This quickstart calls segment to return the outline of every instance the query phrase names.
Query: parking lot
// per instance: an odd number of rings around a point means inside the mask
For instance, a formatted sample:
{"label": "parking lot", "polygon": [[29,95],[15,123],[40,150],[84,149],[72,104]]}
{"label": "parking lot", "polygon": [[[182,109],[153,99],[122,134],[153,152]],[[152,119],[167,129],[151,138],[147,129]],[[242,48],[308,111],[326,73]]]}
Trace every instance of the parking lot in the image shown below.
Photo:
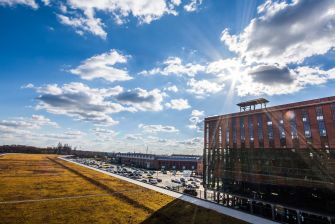
{"label": "parking lot", "polygon": [[190,194],[194,196],[202,197],[204,190],[202,184],[202,179],[197,177],[193,176],[191,171],[159,171],[149,170],[118,165],[104,162],[93,159],[85,158],[77,158],[72,160],[92,167],[100,169],[105,171],[123,176],[143,182],[161,187],[167,189],[179,192],[184,193]]}

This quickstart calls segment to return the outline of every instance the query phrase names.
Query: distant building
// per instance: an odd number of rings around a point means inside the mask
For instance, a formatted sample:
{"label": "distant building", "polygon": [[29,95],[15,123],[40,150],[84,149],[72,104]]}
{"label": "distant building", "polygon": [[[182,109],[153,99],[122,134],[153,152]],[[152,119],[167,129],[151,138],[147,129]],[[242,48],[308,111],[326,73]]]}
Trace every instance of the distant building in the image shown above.
{"label": "distant building", "polygon": [[198,159],[202,156],[186,155],[181,155],[173,154],[170,156],[157,156],[158,163],[158,167],[159,169],[172,170],[196,170],[197,168]]}
{"label": "distant building", "polygon": [[156,155],[152,154],[132,153],[116,153],[115,158],[116,156],[116,161],[121,164],[126,164],[124,165],[138,167],[148,169],[157,169],[158,164],[157,162]]}
{"label": "distant building", "polygon": [[138,167],[140,168],[162,170],[160,169],[169,170],[192,170],[197,171],[198,162],[203,162],[200,160],[201,156],[195,155],[182,155],[178,154],[166,155],[156,155],[152,154],[134,153],[116,153],[115,158],[116,162],[130,166]]}
{"label": "distant building", "polygon": [[[205,118],[204,143],[204,186],[206,190],[214,190],[214,197],[219,203],[237,205],[259,215],[266,215],[278,220],[279,215],[286,223],[291,221],[286,219],[295,219],[301,223],[301,219],[319,215],[328,220],[332,220],[335,213],[335,97],[329,97],[271,107],[265,105],[269,102],[264,98],[238,103],[241,112]],[[234,195],[234,197],[228,197],[227,194]]]}

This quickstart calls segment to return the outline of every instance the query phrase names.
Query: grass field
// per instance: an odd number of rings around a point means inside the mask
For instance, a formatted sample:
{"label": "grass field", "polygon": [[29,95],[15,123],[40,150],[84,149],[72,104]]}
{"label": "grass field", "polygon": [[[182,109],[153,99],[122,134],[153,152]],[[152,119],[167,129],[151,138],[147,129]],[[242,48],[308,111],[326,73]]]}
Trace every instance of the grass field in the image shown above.
{"label": "grass field", "polygon": [[162,194],[80,166],[60,160],[54,155],[9,154],[0,157],[0,223],[127,223],[174,223],[242,223],[244,222],[220,214]]}

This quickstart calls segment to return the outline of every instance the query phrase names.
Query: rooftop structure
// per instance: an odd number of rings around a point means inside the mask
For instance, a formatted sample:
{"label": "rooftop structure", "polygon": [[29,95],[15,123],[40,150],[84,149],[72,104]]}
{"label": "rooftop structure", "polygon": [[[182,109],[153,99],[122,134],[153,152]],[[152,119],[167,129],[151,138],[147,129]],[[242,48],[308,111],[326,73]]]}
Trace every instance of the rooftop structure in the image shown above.
{"label": "rooftop structure", "polygon": [[247,109],[252,110],[252,107],[254,111],[256,109],[256,105],[260,105],[262,110],[263,106],[265,107],[263,108],[266,108],[266,104],[270,102],[264,98],[259,98],[257,99],[251,100],[239,103],[236,105],[240,107],[240,113],[243,109],[243,111],[249,110]]}

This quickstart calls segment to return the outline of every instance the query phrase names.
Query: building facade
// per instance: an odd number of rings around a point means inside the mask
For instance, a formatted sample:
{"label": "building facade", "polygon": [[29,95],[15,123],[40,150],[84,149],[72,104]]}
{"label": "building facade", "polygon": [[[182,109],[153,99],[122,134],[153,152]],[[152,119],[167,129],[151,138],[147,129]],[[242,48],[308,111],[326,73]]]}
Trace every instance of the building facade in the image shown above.
{"label": "building facade", "polygon": [[116,153],[115,158],[116,158],[116,162],[120,164],[124,164],[124,165],[136,167],[148,169],[156,169],[158,165],[156,158],[156,155],[152,154],[132,153]]}
{"label": "building facade", "polygon": [[197,168],[197,164],[200,157],[201,156],[189,155],[179,155],[173,154],[169,156],[157,156],[158,165],[158,169],[171,170],[190,170],[195,171]]}
{"label": "building facade", "polygon": [[189,170],[196,171],[197,169],[198,163],[202,163],[201,156],[195,155],[181,155],[179,154],[165,155],[145,154],[141,153],[115,153],[115,161],[120,164],[124,164],[130,166],[148,169],[163,170]]}
{"label": "building facade", "polygon": [[[323,214],[329,218],[329,215],[335,214],[335,96],[271,107],[266,107],[267,100],[261,99],[240,103],[240,112],[205,118],[204,143],[204,186],[206,190],[215,190],[217,202],[226,203],[225,194],[235,195],[241,207],[246,206],[246,209],[252,211],[256,208],[253,203],[262,203],[262,212],[266,213],[275,219],[276,214],[275,205],[279,208],[297,208],[309,214]],[[255,108],[260,104],[261,108]],[[233,203],[237,203],[234,199]]]}

